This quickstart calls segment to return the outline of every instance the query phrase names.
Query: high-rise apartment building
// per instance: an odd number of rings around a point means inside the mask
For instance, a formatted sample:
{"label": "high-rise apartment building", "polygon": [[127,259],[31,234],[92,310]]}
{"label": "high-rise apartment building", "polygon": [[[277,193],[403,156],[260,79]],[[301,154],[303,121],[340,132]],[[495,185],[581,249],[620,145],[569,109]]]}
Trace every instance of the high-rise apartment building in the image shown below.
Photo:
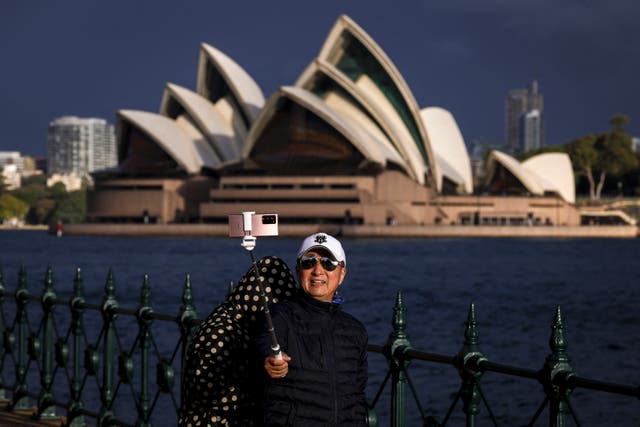
{"label": "high-rise apartment building", "polygon": [[542,117],[540,111],[536,109],[523,113],[521,123],[521,143],[522,151],[525,152],[541,148],[542,144]]}
{"label": "high-rise apartment building", "polygon": [[74,174],[80,177],[87,176],[92,172],[117,166],[118,160],[114,127],[103,119],[91,118],[81,118],[73,116],[67,116],[56,119],[49,124],[48,133],[48,148],[47,171],[49,175],[57,173],[65,175]]}
{"label": "high-rise apartment building", "polygon": [[15,151],[0,151],[0,171],[4,167],[8,165],[16,165],[17,171],[20,173],[22,173],[24,169],[24,159],[19,152]]}
{"label": "high-rise apartment building", "polygon": [[543,112],[544,108],[543,95],[539,91],[538,84],[535,80],[525,88],[515,89],[509,91],[505,99],[505,144],[513,155],[514,154],[542,147],[544,144],[544,127]]}

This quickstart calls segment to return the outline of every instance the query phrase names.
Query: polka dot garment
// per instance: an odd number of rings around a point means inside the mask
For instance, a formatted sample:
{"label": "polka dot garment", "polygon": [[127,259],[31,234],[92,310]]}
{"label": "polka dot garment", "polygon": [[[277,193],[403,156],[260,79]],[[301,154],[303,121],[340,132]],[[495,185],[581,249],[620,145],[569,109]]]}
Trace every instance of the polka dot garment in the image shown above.
{"label": "polka dot garment", "polygon": [[[254,324],[263,310],[257,279],[251,268],[241,279],[236,287],[222,304],[218,306],[196,330],[187,352],[182,383],[182,404],[179,415],[179,427],[215,426],[244,427],[260,425],[261,412],[258,405],[261,397],[261,372],[253,372],[259,364],[256,360],[251,345],[255,330],[261,329]],[[264,291],[269,304],[288,298],[295,293],[296,286],[294,276],[284,261],[274,256],[269,256],[258,261],[257,265],[263,280]]]}

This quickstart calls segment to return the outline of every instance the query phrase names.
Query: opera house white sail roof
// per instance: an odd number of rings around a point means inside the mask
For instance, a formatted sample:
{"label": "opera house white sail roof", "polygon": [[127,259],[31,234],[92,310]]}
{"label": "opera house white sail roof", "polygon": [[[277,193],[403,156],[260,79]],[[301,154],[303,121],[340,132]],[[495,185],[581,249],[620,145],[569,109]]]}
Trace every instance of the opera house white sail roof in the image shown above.
{"label": "opera house white sail roof", "polygon": [[450,112],[438,107],[429,107],[421,110],[421,117],[428,135],[438,168],[435,169],[435,177],[437,188],[442,191],[444,178],[449,179],[457,186],[458,194],[473,194],[473,180],[470,160],[464,140],[453,116]]}
{"label": "opera house white sail roof", "polygon": [[542,196],[546,193],[556,193],[569,203],[575,203],[575,185],[573,172],[569,156],[565,153],[545,153],[534,156],[521,163],[513,157],[494,149],[489,155],[487,162],[487,181],[490,191],[497,194],[503,193],[508,194],[518,191],[517,186],[534,196]]}
{"label": "opera house white sail roof", "polygon": [[129,110],[118,110],[116,126],[120,157],[121,169],[131,169],[145,172],[147,168],[169,171],[167,169],[173,161],[189,174],[198,174],[203,167],[216,168],[220,162],[214,151],[200,136],[191,137],[175,121],[160,115],[143,111]]}
{"label": "opera house white sail roof", "polygon": [[392,141],[398,144],[396,148],[413,170],[418,182],[425,183],[427,174],[437,167],[433,161],[433,155],[420,117],[418,104],[403,78],[391,60],[372,38],[348,16],[342,15],[338,19],[328,36],[318,56],[322,60],[332,64],[349,78],[379,106],[384,112],[382,119],[388,121],[386,127],[393,127],[400,135]]}
{"label": "opera house white sail roof", "polygon": [[188,130],[195,126],[207,140],[221,161],[236,161],[239,157],[243,141],[238,138],[229,124],[215,106],[203,97],[190,90],[171,83],[166,85],[160,109],[160,114],[174,119]]}
{"label": "opera house white sail roof", "polygon": [[[189,174],[255,173],[317,175],[375,175],[387,170],[398,171],[422,186],[430,187],[438,194],[473,194],[473,180],[470,161],[462,134],[451,112],[438,107],[420,108],[407,83],[391,60],[370,35],[344,14],[335,22],[315,59],[303,70],[293,86],[282,85],[265,101],[262,91],[251,75],[226,54],[206,43],[199,45],[196,90],[166,83],[158,114],[131,110],[118,110],[118,141],[121,148],[120,171],[125,175],[152,173],[155,164],[159,171]],[[539,196],[552,191],[571,203],[576,200],[569,157],[557,153],[537,156],[522,163],[503,153],[491,152],[488,165],[494,192],[513,191]],[[499,182],[500,175],[509,181]]]}
{"label": "opera house white sail roof", "polygon": [[556,192],[566,201],[573,204],[575,203],[575,180],[572,165],[569,155],[565,153],[543,153],[530,158],[522,162],[522,166],[536,176],[546,192]]}
{"label": "opera house white sail roof", "polygon": [[264,104],[264,97],[261,89],[249,74],[233,60],[220,51],[205,43],[201,43],[197,80],[197,92],[215,104],[222,102],[227,102],[233,104],[233,109],[238,108],[247,127],[252,124]]}
{"label": "opera house white sail roof", "polygon": [[[320,98],[312,93],[296,87],[281,87],[268,101],[247,138],[243,156],[270,168],[291,169],[299,174],[311,169],[315,174],[319,170],[342,170],[360,168],[366,163],[381,171],[390,159],[395,161],[397,157],[394,152],[375,140],[375,136],[365,128],[332,108]],[[296,110],[294,114],[305,116],[301,126],[296,126],[297,122],[290,126],[291,117],[285,117],[284,122],[282,111],[287,111]]]}
{"label": "opera house white sail roof", "polygon": [[406,162],[396,149],[396,145],[391,142],[395,136],[394,129],[387,127],[384,118],[384,112],[362,91],[346,76],[332,65],[317,58],[308,66],[297,81],[296,86],[317,95],[330,107],[350,121],[353,125],[362,127],[371,134],[371,140],[366,142],[381,144],[390,161],[395,163],[409,175],[416,178],[411,169],[407,167]]}

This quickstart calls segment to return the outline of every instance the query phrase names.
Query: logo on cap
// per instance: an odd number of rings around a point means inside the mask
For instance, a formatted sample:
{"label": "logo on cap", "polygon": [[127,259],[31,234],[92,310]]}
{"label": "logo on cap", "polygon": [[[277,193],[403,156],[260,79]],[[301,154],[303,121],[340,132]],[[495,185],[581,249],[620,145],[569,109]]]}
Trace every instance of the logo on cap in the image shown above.
{"label": "logo on cap", "polygon": [[327,236],[325,235],[317,235],[315,238],[315,242],[319,244],[322,244],[327,242]]}

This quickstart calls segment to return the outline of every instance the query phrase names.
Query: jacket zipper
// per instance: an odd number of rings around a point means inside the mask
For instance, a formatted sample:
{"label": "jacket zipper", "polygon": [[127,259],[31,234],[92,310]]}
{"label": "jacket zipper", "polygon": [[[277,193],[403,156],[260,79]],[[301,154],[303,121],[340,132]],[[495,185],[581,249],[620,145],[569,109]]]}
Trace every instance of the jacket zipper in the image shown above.
{"label": "jacket zipper", "polygon": [[332,358],[331,381],[332,392],[333,398],[333,422],[336,426],[338,422],[338,401],[336,383],[336,364],[335,355],[336,351],[335,344],[335,334],[334,327],[333,316],[330,316],[330,326],[331,324],[330,332],[331,352]]}

